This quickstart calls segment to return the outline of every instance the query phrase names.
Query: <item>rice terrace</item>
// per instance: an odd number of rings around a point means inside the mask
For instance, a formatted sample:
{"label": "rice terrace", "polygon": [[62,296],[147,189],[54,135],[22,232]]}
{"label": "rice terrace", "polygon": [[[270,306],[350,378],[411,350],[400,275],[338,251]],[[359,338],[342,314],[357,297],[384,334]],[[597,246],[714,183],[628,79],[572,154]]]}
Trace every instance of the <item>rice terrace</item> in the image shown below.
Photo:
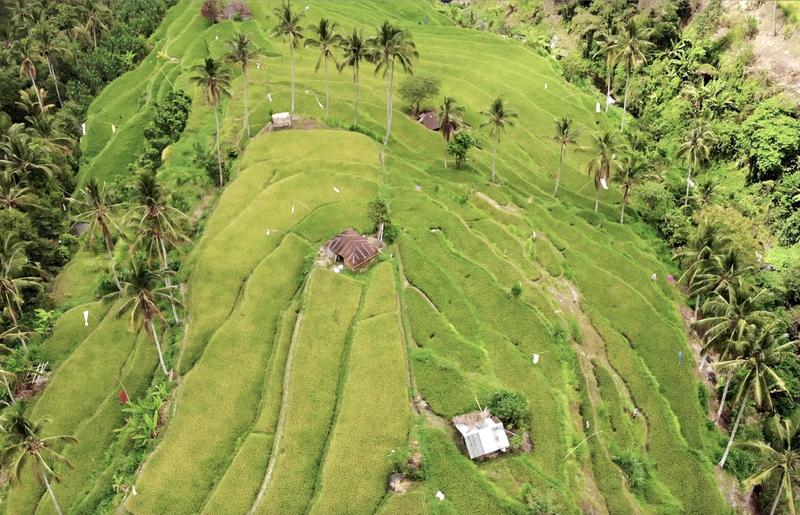
{"label": "rice terrace", "polygon": [[800,110],[794,76],[762,63],[765,41],[788,61],[800,59],[793,2],[654,0],[0,0],[0,512],[8,514],[361,514],[562,514],[795,513],[800,483],[800,360]]}

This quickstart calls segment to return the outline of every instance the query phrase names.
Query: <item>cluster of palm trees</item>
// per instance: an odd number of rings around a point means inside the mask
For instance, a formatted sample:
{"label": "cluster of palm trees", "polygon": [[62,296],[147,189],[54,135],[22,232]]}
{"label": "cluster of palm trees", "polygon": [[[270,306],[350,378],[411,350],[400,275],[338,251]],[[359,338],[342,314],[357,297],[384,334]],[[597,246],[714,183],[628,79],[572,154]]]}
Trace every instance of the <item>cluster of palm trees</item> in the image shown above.
{"label": "cluster of palm trees", "polygon": [[[337,32],[338,24],[323,17],[317,24],[307,28],[309,36],[304,35],[302,24],[303,12],[294,10],[288,0],[274,11],[278,21],[270,33],[275,37],[286,39],[290,52],[291,80],[291,113],[296,109],[295,60],[295,51],[303,46],[316,48],[320,51],[315,67],[315,72],[323,68],[326,93],[326,114],[330,115],[329,62],[333,62],[340,73],[346,66],[353,69],[354,97],[354,122],[358,125],[359,79],[360,66],[363,62],[374,64],[375,74],[380,74],[387,82],[386,119],[386,128],[383,144],[387,145],[391,132],[392,123],[394,78],[396,65],[405,73],[413,73],[413,63],[418,57],[416,46],[409,32],[386,21],[378,29],[373,37],[365,37],[362,29],[354,28],[350,35],[343,36]],[[341,63],[337,58],[337,51],[342,53]]]}
{"label": "cluster of palm trees", "polygon": [[[678,255],[687,268],[679,282],[685,285],[696,304],[696,320],[694,327],[702,337],[704,353],[717,355],[718,359],[712,366],[719,373],[724,385],[715,421],[720,420],[733,387],[734,393],[730,403],[736,415],[731,427],[729,439],[718,465],[723,468],[728,458],[743,417],[751,401],[758,410],[769,413],[774,409],[773,396],[786,391],[786,384],[775,367],[783,361],[796,359],[798,342],[791,339],[783,322],[764,307],[769,292],[754,285],[753,266],[745,262],[730,239],[719,235],[717,230],[707,224],[700,227],[687,246]],[[745,445],[764,451],[766,467],[750,478],[747,484],[757,484],[780,472],[779,487],[773,506],[773,513],[778,503],[777,497],[784,493],[794,513],[794,490],[800,478],[795,467],[800,464],[795,450],[799,442],[796,437],[795,421],[778,421],[778,425],[783,431],[774,448],[764,443],[749,442]]]}

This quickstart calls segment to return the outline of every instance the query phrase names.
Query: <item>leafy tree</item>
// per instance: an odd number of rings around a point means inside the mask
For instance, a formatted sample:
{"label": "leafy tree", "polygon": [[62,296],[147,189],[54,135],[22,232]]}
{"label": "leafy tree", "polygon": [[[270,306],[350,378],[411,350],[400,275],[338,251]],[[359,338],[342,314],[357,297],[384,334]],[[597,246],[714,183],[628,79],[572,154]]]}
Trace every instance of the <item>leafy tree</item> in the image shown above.
{"label": "leafy tree", "polygon": [[567,147],[577,142],[578,131],[574,126],[573,121],[565,115],[558,119],[554,119],[554,133],[553,140],[559,144],[560,148],[559,161],[556,176],[556,183],[553,195],[557,196],[559,187],[563,161],[566,154]]}
{"label": "leafy tree", "polygon": [[324,66],[324,77],[326,88],[326,115],[330,116],[330,93],[328,73],[328,62],[332,60],[334,64],[338,69],[338,63],[334,52],[341,40],[341,36],[336,32],[337,24],[325,18],[321,18],[318,25],[309,28],[315,37],[306,37],[305,46],[318,48],[320,52],[315,68],[315,72],[319,71],[320,66]]}
{"label": "leafy tree", "polygon": [[789,340],[789,335],[781,332],[779,322],[775,321],[761,327],[750,325],[745,332],[743,339],[738,341],[742,347],[737,358],[716,362],[713,366],[719,370],[727,370],[736,371],[740,376],[740,383],[734,402],[739,408],[727,445],[718,465],[722,469],[728,457],[749,398],[751,393],[757,407],[766,406],[768,410],[772,408],[771,392],[786,390],[784,381],[778,376],[773,368],[785,359],[791,358],[797,350],[797,342]]}
{"label": "leafy tree", "polygon": [[452,155],[453,155],[456,161],[456,168],[460,170],[467,159],[468,151],[473,147],[477,145],[477,140],[470,132],[464,131],[458,131],[451,139],[447,146],[447,152]]}
{"label": "leafy tree", "polygon": [[249,139],[251,135],[249,120],[248,99],[247,87],[248,85],[248,77],[247,73],[250,63],[257,58],[258,54],[257,50],[254,46],[252,40],[247,34],[237,33],[229,44],[229,49],[226,58],[227,62],[241,64],[243,79],[244,111],[244,126]]}
{"label": "leafy tree", "polygon": [[420,106],[423,101],[438,94],[440,88],[441,82],[437,77],[429,74],[419,74],[406,78],[401,84],[399,90],[401,97],[410,104],[414,116],[418,115],[420,111]]}
{"label": "leafy tree", "polygon": [[291,74],[291,113],[295,113],[295,50],[300,47],[304,38],[302,31],[301,24],[303,13],[292,11],[290,0],[286,0],[284,4],[273,11],[278,20],[278,24],[271,31],[270,36],[284,38],[288,41],[290,52]]}
{"label": "leafy tree", "polygon": [[28,275],[39,272],[38,267],[31,265],[25,252],[26,243],[17,241],[14,234],[7,232],[0,240],[0,300],[3,304],[4,313],[8,314],[12,321],[13,325],[18,325],[19,321],[18,316],[25,301],[23,294],[24,290],[29,289],[39,290],[43,289],[41,277],[37,275]]}
{"label": "leafy tree", "polygon": [[35,209],[40,207],[36,196],[31,188],[17,185],[5,175],[0,175],[0,210],[15,210],[20,211],[26,209]]}
{"label": "leafy tree", "polygon": [[800,171],[789,175],[784,175],[776,187],[772,196],[772,208],[768,212],[769,219],[776,231],[780,241],[783,245],[790,246],[800,242]]}
{"label": "leafy tree", "polygon": [[796,170],[798,156],[800,156],[800,121],[794,115],[794,108],[778,99],[769,99],[758,103],[752,113],[742,124],[743,136],[740,140],[740,144],[749,164],[749,179],[754,182],[773,179],[777,179],[787,171]]}
{"label": "leafy tree", "polygon": [[0,422],[0,431],[2,432],[4,461],[8,464],[12,482],[18,482],[26,464],[30,462],[32,471],[38,481],[44,485],[52,501],[58,515],[63,515],[50,481],[59,481],[54,469],[56,462],[72,467],[72,465],[57,449],[65,444],[76,442],[75,438],[67,435],[62,435],[43,437],[44,427],[50,420],[44,419],[34,422],[26,415],[23,403],[15,403],[9,411],[5,413]]}
{"label": "leafy tree", "polygon": [[630,193],[633,187],[645,181],[657,178],[658,176],[647,163],[642,158],[638,153],[629,148],[617,163],[618,173],[613,179],[620,183],[623,191],[623,196],[620,217],[620,224],[624,223],[625,210],[628,203]]}
{"label": "leafy tree", "polygon": [[697,167],[703,165],[709,159],[714,138],[713,133],[704,124],[695,124],[686,135],[679,148],[677,154],[686,161],[689,166],[689,172],[687,177],[686,192],[684,206],[688,205],[689,194],[692,183],[692,176]]}
{"label": "leafy tree", "polygon": [[440,124],[439,129],[443,137],[445,146],[444,161],[444,167],[447,168],[447,160],[448,148],[452,135],[464,125],[463,117],[466,109],[456,101],[453,97],[445,96],[439,106],[438,113]]}
{"label": "leafy tree", "polygon": [[481,112],[485,119],[480,127],[490,127],[490,138],[492,142],[492,182],[495,182],[496,172],[496,147],[499,142],[501,133],[508,127],[514,125],[513,119],[517,117],[518,113],[508,108],[508,106],[502,98],[498,97],[492,102],[488,110]]}
{"label": "leafy tree", "polygon": [[215,24],[219,22],[221,15],[221,9],[219,4],[219,0],[204,0],[201,5],[200,12],[201,15],[213,24]]}
{"label": "leafy tree", "polygon": [[[385,200],[378,198],[371,201],[368,206],[368,215],[373,225],[373,230],[377,231],[378,237],[383,241],[385,232],[386,233],[394,235],[394,231],[389,230],[392,226],[391,213],[388,205]],[[388,243],[392,243],[392,241],[388,241]]]}
{"label": "leafy tree", "polygon": [[624,131],[625,117],[627,111],[629,83],[631,73],[640,65],[646,62],[646,51],[654,45],[648,41],[649,30],[645,30],[634,18],[630,18],[618,31],[618,35],[611,44],[609,49],[614,58],[614,62],[620,62],[624,65],[626,76],[624,95],[623,110],[620,129]]}
{"label": "leafy tree", "polygon": [[797,424],[791,419],[780,419],[777,414],[772,419],[777,435],[777,440],[771,445],[762,441],[750,441],[740,445],[758,451],[762,457],[762,463],[760,469],[745,480],[744,484],[749,487],[761,484],[772,478],[776,478],[777,487],[769,515],[773,515],[776,511],[782,495],[784,496],[790,513],[796,513],[794,493],[800,481],[800,435]]}
{"label": "leafy tree", "polygon": [[387,78],[387,120],[386,131],[383,144],[387,145],[391,134],[392,118],[392,99],[395,63],[399,64],[404,72],[413,74],[413,61],[419,55],[415,44],[410,35],[406,30],[398,28],[386,21],[378,28],[377,35],[369,40],[370,51],[375,67],[375,73]]}
{"label": "leafy tree", "polygon": [[369,49],[360,29],[354,28],[351,35],[340,40],[340,47],[343,53],[343,61],[337,66],[340,73],[345,66],[353,67],[354,97],[354,110],[355,114],[354,123],[357,127],[359,119],[358,105],[359,103],[359,80],[360,66],[362,61],[368,61],[370,57]]}
{"label": "leafy tree", "polygon": [[216,147],[220,184],[224,183],[222,167],[222,161],[220,148],[219,105],[222,98],[230,96],[230,73],[219,61],[207,56],[202,64],[192,67],[193,74],[189,80],[202,87],[206,98],[209,103],[213,105],[216,127]]}
{"label": "leafy tree", "polygon": [[114,255],[114,243],[111,231],[112,226],[119,233],[119,227],[114,220],[111,213],[118,205],[108,205],[108,196],[104,187],[100,187],[95,179],[91,178],[80,192],[77,205],[79,212],[76,216],[77,221],[90,223],[86,235],[88,243],[93,241],[99,228],[105,244],[114,281],[118,291],[122,290],[115,264]]}
{"label": "leafy tree", "polygon": [[489,400],[488,407],[491,413],[510,426],[516,428],[520,428],[524,426],[527,420],[529,413],[529,404],[527,398],[521,393],[508,390],[500,390],[493,393]]}
{"label": "leafy tree", "polygon": [[180,304],[173,294],[175,286],[160,286],[165,274],[160,270],[149,270],[144,262],[132,262],[131,270],[126,280],[122,281],[122,291],[110,294],[104,298],[110,300],[123,299],[116,316],[129,315],[129,330],[133,330],[137,325],[144,328],[154,343],[158,354],[160,366],[165,375],[169,375],[164,359],[155,322],[167,323],[158,306],[159,300],[164,300],[174,304]]}
{"label": "leafy tree", "polygon": [[592,146],[591,151],[594,157],[587,163],[587,169],[589,176],[594,176],[594,184],[596,192],[594,211],[597,212],[599,207],[599,194],[601,188],[606,189],[609,181],[615,153],[617,145],[617,133],[612,129],[608,129],[592,136]]}

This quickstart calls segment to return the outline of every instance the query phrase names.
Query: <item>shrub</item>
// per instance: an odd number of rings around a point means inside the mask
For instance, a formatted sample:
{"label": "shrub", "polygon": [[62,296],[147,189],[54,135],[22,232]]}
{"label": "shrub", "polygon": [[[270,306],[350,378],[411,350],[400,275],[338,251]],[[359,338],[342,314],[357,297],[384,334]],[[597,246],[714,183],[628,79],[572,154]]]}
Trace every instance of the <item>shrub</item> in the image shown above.
{"label": "shrub", "polygon": [[631,449],[627,449],[616,453],[612,456],[612,460],[618,465],[625,475],[628,483],[631,488],[637,490],[642,490],[650,476],[647,467],[642,457],[635,451]]}
{"label": "shrub", "polygon": [[204,17],[213,24],[219,22],[221,17],[222,12],[218,0],[204,0],[201,6],[200,11],[200,15]]}
{"label": "shrub", "polygon": [[800,154],[800,122],[795,118],[793,107],[775,98],[760,102],[753,112],[743,123],[743,130],[744,136],[741,140],[742,150],[747,158],[750,170],[749,180],[753,182],[779,178],[787,170],[795,170],[797,165],[797,159]]}
{"label": "shrub", "polygon": [[447,146],[447,153],[454,156],[456,163],[456,168],[461,169],[463,165],[467,160],[468,151],[477,145],[477,140],[471,133],[464,131],[458,131],[451,139]]}
{"label": "shrub", "polygon": [[418,449],[411,450],[408,446],[400,449],[393,449],[390,453],[390,459],[392,463],[392,468],[393,472],[401,474],[411,481],[421,481],[425,479],[424,462],[421,454]]}
{"label": "shrub", "polygon": [[[198,142],[193,145],[195,154],[193,161],[199,167],[204,170],[215,186],[220,187],[219,166],[215,149],[208,149],[202,144]],[[230,162],[223,158],[222,163],[223,182],[227,183],[230,176]]]}
{"label": "shrub", "polygon": [[515,428],[520,428],[524,426],[528,417],[528,410],[529,404],[527,398],[521,393],[508,390],[500,390],[493,393],[489,401],[488,407],[492,414],[498,418],[510,427]]}
{"label": "shrub", "polygon": [[510,291],[511,296],[515,299],[517,299],[521,296],[522,292],[523,291],[521,282],[517,281],[519,282],[514,283],[511,288]]}
{"label": "shrub", "polygon": [[800,171],[789,175],[785,175],[776,188],[772,197],[772,208],[769,213],[769,218],[782,244],[790,246],[800,241]]}

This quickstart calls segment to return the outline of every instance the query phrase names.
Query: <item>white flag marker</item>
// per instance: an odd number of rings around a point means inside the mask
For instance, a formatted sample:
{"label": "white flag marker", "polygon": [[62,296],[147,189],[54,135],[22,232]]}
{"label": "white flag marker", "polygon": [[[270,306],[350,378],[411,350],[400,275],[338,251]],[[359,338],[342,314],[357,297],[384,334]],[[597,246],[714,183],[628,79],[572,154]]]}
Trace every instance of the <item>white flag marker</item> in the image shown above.
{"label": "white flag marker", "polygon": [[340,193],[340,191],[334,184],[333,189],[336,193]]}
{"label": "white flag marker", "polygon": [[544,83],[544,89],[547,90],[548,88],[548,83]]}
{"label": "white flag marker", "polygon": [[292,205],[291,210],[291,214],[294,214],[295,212],[295,207],[296,206]]}
{"label": "white flag marker", "polygon": [[695,183],[690,179],[687,178],[687,184],[690,188],[694,188],[695,187]]}
{"label": "white flag marker", "polygon": [[441,491],[437,491],[437,492],[435,495],[438,500],[442,501],[445,499],[445,495]]}
{"label": "white flag marker", "polygon": [[267,94],[269,102],[272,102],[272,98],[271,93],[268,93],[268,96]]}
{"label": "white flag marker", "polygon": [[89,312],[88,310],[84,310],[83,312],[84,324],[85,327],[88,327],[89,323],[88,325]]}
{"label": "white flag marker", "polygon": [[86,124],[85,122],[81,124],[82,135],[84,135],[85,136],[87,132],[86,131]]}
{"label": "white flag marker", "polygon": [[533,362],[534,364],[538,364],[539,363],[540,355],[538,354],[533,354]]}
{"label": "white flag marker", "polygon": [[114,124],[111,124],[112,135],[113,134],[116,132],[116,128]]}
{"label": "white flag marker", "polygon": [[601,111],[600,103],[598,102],[596,102],[595,112],[598,113],[602,112]]}

